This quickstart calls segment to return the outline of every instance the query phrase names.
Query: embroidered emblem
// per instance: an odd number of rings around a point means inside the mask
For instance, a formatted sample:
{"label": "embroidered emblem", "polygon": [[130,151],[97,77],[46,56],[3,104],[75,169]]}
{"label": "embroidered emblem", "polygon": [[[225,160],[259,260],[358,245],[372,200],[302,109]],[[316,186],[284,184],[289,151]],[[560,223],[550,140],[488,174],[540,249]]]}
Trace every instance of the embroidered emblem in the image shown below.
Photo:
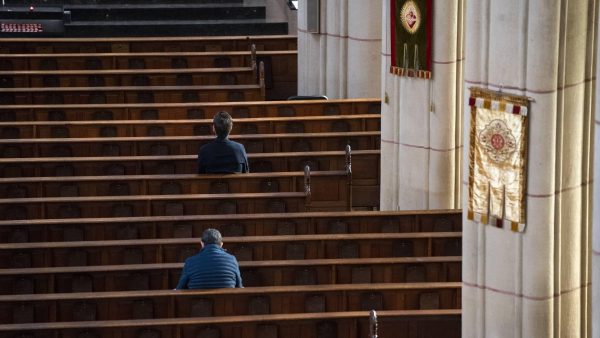
{"label": "embroidered emblem", "polygon": [[490,159],[497,163],[506,161],[516,150],[516,141],[510,130],[504,121],[497,119],[490,122],[481,132],[479,136],[480,142]]}
{"label": "embroidered emblem", "polygon": [[414,34],[419,28],[422,21],[421,13],[419,8],[415,2],[411,0],[408,0],[402,7],[400,13],[400,18],[403,26],[410,34]]}

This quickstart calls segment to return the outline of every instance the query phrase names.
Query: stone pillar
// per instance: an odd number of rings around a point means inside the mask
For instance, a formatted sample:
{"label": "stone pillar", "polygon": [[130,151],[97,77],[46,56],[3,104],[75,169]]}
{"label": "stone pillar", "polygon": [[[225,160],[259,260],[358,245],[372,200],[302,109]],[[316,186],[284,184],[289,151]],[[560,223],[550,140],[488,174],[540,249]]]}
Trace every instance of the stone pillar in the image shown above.
{"label": "stone pillar", "polygon": [[380,92],[380,60],[378,56],[381,46],[381,33],[380,28],[381,10],[379,1],[349,0],[320,0],[320,33],[309,33],[306,29],[306,21],[307,17],[305,1],[299,1],[298,22],[298,95],[324,95],[333,98],[379,97]]}
{"label": "stone pillar", "polygon": [[[490,0],[466,2],[465,65],[465,88],[477,86],[531,97],[529,124],[527,193],[527,226],[524,233],[514,233],[509,230],[478,224],[463,218],[463,260],[462,337],[587,337],[591,335],[589,286],[590,280],[590,201],[592,113],[595,40],[596,0]],[[463,181],[468,182],[468,155],[469,133],[463,133],[465,148],[463,155]],[[463,130],[468,130],[470,115],[464,114]],[[464,182],[463,201],[467,201],[467,188]],[[470,109],[465,102],[464,112]]]}
{"label": "stone pillar", "polygon": [[[594,193],[593,204],[593,210],[592,251],[592,299],[592,315],[590,319],[592,326],[592,338],[600,338],[600,247],[600,130],[595,130],[594,153],[594,170],[593,189]],[[600,87],[596,87],[595,122],[595,128],[600,128]],[[600,64],[600,49],[597,49],[597,65]],[[596,74],[596,79],[600,74],[600,68],[597,67]],[[600,22],[598,22],[598,29],[600,29]]]}
{"label": "stone pillar", "polygon": [[463,0],[434,1],[432,80],[402,77],[389,73],[391,64],[390,19],[390,0],[382,0],[383,11],[382,30],[382,101],[381,185],[380,204],[382,210],[459,208],[460,203],[461,131],[463,40]]}

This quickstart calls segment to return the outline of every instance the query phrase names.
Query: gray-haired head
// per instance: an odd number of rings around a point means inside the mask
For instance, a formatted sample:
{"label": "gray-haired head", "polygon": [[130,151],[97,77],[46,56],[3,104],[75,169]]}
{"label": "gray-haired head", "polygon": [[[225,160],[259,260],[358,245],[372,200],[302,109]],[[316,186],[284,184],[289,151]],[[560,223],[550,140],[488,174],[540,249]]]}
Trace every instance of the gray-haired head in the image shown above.
{"label": "gray-haired head", "polygon": [[221,233],[217,230],[213,228],[205,229],[202,235],[202,239],[201,239],[204,244],[204,245],[211,244],[221,244],[222,242],[222,237]]}
{"label": "gray-haired head", "polygon": [[222,111],[215,114],[213,118],[213,124],[215,132],[219,137],[227,137],[232,129],[233,123],[231,115],[224,111]]}

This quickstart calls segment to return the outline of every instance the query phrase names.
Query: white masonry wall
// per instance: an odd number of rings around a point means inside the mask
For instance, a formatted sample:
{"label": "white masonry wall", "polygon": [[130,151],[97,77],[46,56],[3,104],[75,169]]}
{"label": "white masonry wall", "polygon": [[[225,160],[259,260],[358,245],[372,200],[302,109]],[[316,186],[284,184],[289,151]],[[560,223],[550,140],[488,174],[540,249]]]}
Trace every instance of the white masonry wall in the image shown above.
{"label": "white masonry wall", "polygon": [[382,0],[383,14],[381,29],[383,38],[381,58],[382,62],[382,100],[381,185],[380,204],[382,210],[437,209],[460,208],[460,176],[462,139],[461,134],[463,37],[463,0],[434,1],[433,43],[432,60],[432,80],[403,77],[391,74],[389,70],[391,63],[390,22],[390,0]]}
{"label": "white masonry wall", "polygon": [[320,33],[308,33],[306,29],[307,15],[305,1],[299,1],[298,20],[298,95],[325,95],[331,98],[345,98],[380,97],[380,61],[379,54],[381,50],[381,9],[379,1],[352,0],[320,0]]}
{"label": "white masonry wall", "polygon": [[[593,58],[596,48],[594,33],[597,1],[591,0],[491,0],[466,2],[465,87],[476,86],[529,96],[533,99],[529,112],[529,133],[527,205],[527,229],[523,234],[474,223],[463,217],[463,262],[462,337],[587,337],[591,335],[590,314],[590,239],[591,221],[590,198],[593,92],[595,70]],[[468,168],[469,133],[464,133],[463,169]],[[469,114],[465,114],[463,128],[469,129]],[[462,181],[467,182],[469,173],[465,170]],[[463,195],[466,202],[467,188],[464,182]],[[469,112],[468,102],[464,103],[464,111]]]}

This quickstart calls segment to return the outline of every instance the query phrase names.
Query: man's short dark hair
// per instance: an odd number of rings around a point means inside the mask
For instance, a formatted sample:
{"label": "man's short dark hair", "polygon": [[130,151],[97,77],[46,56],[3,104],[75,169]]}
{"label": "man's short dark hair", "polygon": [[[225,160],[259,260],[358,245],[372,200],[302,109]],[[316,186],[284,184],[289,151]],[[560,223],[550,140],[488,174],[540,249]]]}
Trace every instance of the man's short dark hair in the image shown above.
{"label": "man's short dark hair", "polygon": [[205,245],[210,244],[221,244],[222,242],[222,237],[221,233],[217,230],[213,228],[205,229],[202,235],[202,241]]}
{"label": "man's short dark hair", "polygon": [[220,137],[227,137],[232,129],[233,123],[231,115],[224,111],[216,113],[213,119],[213,123],[216,134]]}

